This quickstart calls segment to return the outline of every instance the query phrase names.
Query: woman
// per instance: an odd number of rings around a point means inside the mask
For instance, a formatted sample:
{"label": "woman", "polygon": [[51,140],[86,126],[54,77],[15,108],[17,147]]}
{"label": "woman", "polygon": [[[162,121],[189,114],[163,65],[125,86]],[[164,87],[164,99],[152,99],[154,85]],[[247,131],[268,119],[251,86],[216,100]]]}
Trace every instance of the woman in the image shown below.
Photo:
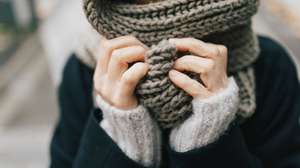
{"label": "woman", "polygon": [[72,55],[65,66],[62,82],[59,89],[60,118],[51,143],[51,167],[55,168],[64,167],[128,167],[132,168],[153,167],[189,167],[243,167],[259,168],[268,167],[279,168],[300,167],[300,87],[295,66],[286,50],[280,45],[269,38],[256,36],[251,29],[251,17],[255,14],[258,4],[256,0],[219,1],[168,0],[155,2],[143,1],[129,2],[90,0],[84,0],[84,9],[89,21],[98,32],[91,32],[88,39],[76,54]]}

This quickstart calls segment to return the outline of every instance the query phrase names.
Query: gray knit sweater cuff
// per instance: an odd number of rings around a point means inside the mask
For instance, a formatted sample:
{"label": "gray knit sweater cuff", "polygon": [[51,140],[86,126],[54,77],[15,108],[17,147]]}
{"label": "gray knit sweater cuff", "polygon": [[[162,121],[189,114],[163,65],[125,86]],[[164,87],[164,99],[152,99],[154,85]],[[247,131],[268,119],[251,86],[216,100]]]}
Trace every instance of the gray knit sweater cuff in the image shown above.
{"label": "gray knit sweater cuff", "polygon": [[238,87],[233,77],[231,77],[228,84],[227,88],[226,88],[215,95],[206,99],[193,99],[192,103],[193,105],[193,114],[183,123],[177,127],[174,128],[171,132],[169,142],[170,140],[170,145],[175,151],[180,152],[186,152],[193,149],[202,147],[207,145],[217,140],[227,129],[230,124],[234,119],[236,113],[238,109],[239,100]]}
{"label": "gray knit sweater cuff", "polygon": [[97,95],[96,100],[99,107],[102,111],[103,115],[103,119],[100,123],[100,125],[107,133],[117,144],[120,148],[128,157],[137,162],[145,166],[153,165],[157,167],[160,161],[160,132],[157,123],[152,119],[147,110],[144,106],[140,105],[133,109],[129,110],[122,110],[112,106],[108,103],[99,95]]}

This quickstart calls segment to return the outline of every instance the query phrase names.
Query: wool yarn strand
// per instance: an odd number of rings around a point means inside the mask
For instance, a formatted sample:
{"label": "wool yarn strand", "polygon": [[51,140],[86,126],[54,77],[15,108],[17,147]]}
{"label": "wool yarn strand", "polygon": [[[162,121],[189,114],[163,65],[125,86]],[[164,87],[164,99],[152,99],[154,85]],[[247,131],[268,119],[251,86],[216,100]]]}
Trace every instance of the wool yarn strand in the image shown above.
{"label": "wool yarn strand", "polygon": [[[168,77],[168,73],[172,68],[175,60],[181,56],[176,50],[176,48],[173,44],[169,43],[167,39],[172,38],[193,37],[208,42],[225,45],[228,49],[228,74],[234,76],[240,89],[239,93],[240,99],[239,110],[238,115],[244,118],[250,117],[254,112],[256,107],[255,100],[255,79],[252,65],[257,58],[260,51],[257,38],[251,27],[251,18],[256,13],[259,4],[259,0],[166,0],[145,4],[139,4],[125,3],[108,0],[83,0],[83,8],[88,20],[98,33],[108,39],[114,38],[125,35],[132,35],[151,48],[146,55],[146,61],[150,66],[148,73],[138,84],[135,93],[140,103],[147,107],[162,128],[170,128],[174,127],[182,122],[193,113],[193,109],[191,102],[193,98],[184,91],[173,84]],[[94,67],[96,58],[91,59],[86,57],[95,57],[87,46],[85,54],[78,54],[79,59],[86,60],[90,66]],[[198,75],[191,72],[187,74],[192,78],[201,82]]]}

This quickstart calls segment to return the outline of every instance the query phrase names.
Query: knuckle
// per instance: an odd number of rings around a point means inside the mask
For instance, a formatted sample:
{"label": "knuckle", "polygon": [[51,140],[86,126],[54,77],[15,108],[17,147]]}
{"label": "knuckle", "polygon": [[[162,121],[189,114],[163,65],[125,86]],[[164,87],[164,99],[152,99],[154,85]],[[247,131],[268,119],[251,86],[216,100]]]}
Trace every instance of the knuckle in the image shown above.
{"label": "knuckle", "polygon": [[200,47],[198,43],[197,43],[193,40],[191,40],[189,45],[191,45],[189,46],[193,49],[198,49]]}
{"label": "knuckle", "polygon": [[134,84],[135,82],[134,78],[130,75],[124,74],[122,77],[122,81],[123,85],[128,85],[129,86]]}
{"label": "knuckle", "polygon": [[137,52],[143,54],[147,53],[146,52],[146,49],[144,47],[137,45],[139,46],[134,46],[134,48],[133,49]]}
{"label": "knuckle", "polygon": [[211,53],[210,54],[215,57],[218,56],[220,52],[218,48],[216,47],[212,47],[211,49]]}
{"label": "knuckle", "polygon": [[103,49],[106,50],[110,49],[111,48],[110,41],[108,40],[102,40],[100,44]]}
{"label": "knuckle", "polygon": [[201,47],[201,46],[203,43],[204,42],[200,40],[192,37],[188,37],[187,39],[189,42],[192,48],[197,48]]}
{"label": "knuckle", "polygon": [[184,65],[185,63],[185,69],[190,71],[194,71],[192,70],[194,69],[192,63],[185,62]]}
{"label": "knuckle", "polygon": [[228,50],[228,48],[226,46],[222,45],[219,46],[219,50],[221,54],[221,55],[226,56],[227,56]]}
{"label": "knuckle", "polygon": [[125,55],[133,54],[132,55],[132,56],[137,55],[140,57],[138,58],[143,58],[143,59],[145,58],[146,50],[145,48],[139,45],[133,45],[135,46],[131,46],[123,50],[124,52],[129,53]]}
{"label": "knuckle", "polygon": [[184,56],[178,59],[179,64],[180,63],[185,64],[189,62],[190,58],[190,56]]}
{"label": "knuckle", "polygon": [[111,55],[111,59],[118,63],[122,62],[122,60],[120,54],[120,50],[118,49],[116,50],[114,50]]}

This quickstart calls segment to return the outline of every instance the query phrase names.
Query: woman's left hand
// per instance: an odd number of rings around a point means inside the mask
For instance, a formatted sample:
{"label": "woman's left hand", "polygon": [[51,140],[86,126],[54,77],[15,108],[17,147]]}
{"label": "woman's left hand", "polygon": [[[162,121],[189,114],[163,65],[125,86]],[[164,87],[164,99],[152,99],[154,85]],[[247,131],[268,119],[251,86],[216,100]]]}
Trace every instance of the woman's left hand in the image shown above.
{"label": "woman's left hand", "polygon": [[[174,69],[169,72],[169,77],[174,84],[184,90],[194,98],[199,98],[203,99],[215,94],[219,91],[226,87],[228,82],[227,71],[227,60],[228,54],[226,46],[216,44],[206,43],[200,40],[193,38],[171,38],[168,42],[175,44],[178,51],[187,52],[191,53],[193,55],[186,55],[181,57],[176,60],[174,65]],[[191,78],[187,75],[179,71],[189,71],[193,72],[198,73],[201,80],[203,84]]]}

